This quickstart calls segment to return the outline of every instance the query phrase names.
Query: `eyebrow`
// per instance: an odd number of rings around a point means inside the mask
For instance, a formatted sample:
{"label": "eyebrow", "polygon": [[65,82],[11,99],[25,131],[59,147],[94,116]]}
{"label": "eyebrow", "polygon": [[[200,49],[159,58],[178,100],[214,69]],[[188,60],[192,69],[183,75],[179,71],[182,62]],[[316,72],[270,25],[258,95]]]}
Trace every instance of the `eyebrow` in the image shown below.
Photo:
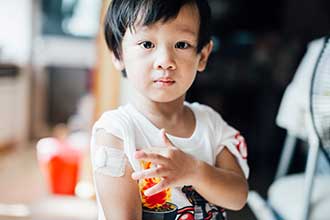
{"label": "eyebrow", "polygon": [[[189,34],[190,35],[195,36],[199,34],[197,33],[188,26],[184,25],[177,25],[176,30],[180,32]],[[147,31],[151,29],[146,25],[147,26],[141,26],[137,28],[135,28],[135,33],[142,31]]]}

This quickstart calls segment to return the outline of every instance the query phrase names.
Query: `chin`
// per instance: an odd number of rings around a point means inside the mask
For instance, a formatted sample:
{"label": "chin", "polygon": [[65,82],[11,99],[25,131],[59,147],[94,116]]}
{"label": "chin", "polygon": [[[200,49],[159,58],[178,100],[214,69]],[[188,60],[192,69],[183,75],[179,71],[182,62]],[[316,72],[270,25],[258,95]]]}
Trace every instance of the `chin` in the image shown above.
{"label": "chin", "polygon": [[167,103],[175,101],[182,97],[182,95],[180,96],[168,96],[164,97],[166,96],[156,97],[150,97],[151,100],[155,102],[163,103]]}

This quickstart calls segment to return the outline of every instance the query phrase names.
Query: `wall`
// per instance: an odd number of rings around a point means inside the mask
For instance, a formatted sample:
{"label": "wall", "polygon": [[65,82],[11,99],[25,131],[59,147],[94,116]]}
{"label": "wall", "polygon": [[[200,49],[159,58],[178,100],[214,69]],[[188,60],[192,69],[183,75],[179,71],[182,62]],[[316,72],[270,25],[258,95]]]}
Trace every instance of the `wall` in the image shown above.
{"label": "wall", "polygon": [[10,63],[19,66],[19,75],[15,78],[10,79],[2,77],[0,79],[0,89],[1,93],[0,100],[1,109],[0,114],[1,125],[0,136],[0,144],[13,143],[20,143],[25,141],[28,133],[29,113],[29,84],[30,72],[27,67],[30,59],[31,46],[32,20],[32,0],[0,0],[0,46],[1,50],[0,59],[0,65],[4,63]]}
{"label": "wall", "polygon": [[4,62],[9,62],[18,63],[22,65],[27,63],[29,59],[31,44],[31,25],[32,19],[31,15],[32,7],[31,0],[0,0],[0,48],[2,48],[2,52],[0,56],[0,60]]}

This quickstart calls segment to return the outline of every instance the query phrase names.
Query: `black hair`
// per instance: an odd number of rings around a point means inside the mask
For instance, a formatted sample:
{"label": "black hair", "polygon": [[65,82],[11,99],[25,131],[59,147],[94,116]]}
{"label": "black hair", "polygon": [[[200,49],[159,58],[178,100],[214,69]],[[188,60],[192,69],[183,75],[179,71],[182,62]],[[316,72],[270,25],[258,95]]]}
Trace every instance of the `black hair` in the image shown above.
{"label": "black hair", "polygon": [[121,46],[122,40],[127,28],[132,29],[137,22],[143,25],[150,25],[159,21],[165,22],[176,17],[183,6],[189,4],[194,4],[197,6],[199,13],[199,32],[197,50],[197,54],[201,51],[203,47],[209,43],[211,39],[211,11],[207,0],[112,0],[107,11],[105,19],[104,28],[105,39],[108,47],[114,54],[117,59],[121,59]]}

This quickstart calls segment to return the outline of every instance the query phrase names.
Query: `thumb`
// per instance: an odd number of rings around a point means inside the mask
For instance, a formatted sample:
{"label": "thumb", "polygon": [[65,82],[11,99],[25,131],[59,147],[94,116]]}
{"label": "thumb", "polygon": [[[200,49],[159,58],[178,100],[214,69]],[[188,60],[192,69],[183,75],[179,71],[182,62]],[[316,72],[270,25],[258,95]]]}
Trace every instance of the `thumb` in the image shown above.
{"label": "thumb", "polygon": [[166,146],[170,147],[174,147],[173,143],[170,141],[166,134],[166,132],[164,128],[162,129],[161,130],[161,134],[163,141],[164,142]]}

